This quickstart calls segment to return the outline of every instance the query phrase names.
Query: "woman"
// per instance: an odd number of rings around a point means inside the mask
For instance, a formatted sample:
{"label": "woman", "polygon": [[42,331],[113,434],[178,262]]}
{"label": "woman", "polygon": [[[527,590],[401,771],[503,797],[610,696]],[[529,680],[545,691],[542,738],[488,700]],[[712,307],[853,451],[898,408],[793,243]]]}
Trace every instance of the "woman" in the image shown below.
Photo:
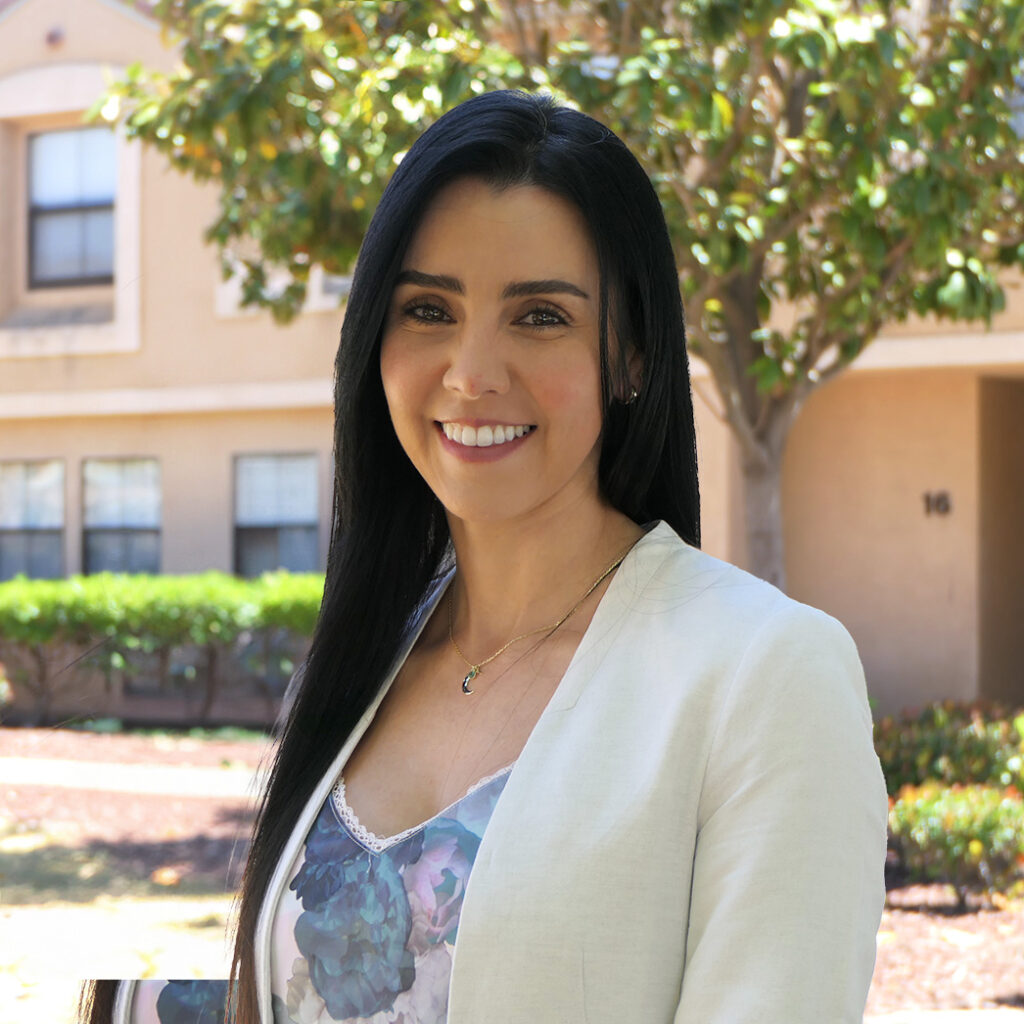
{"label": "woman", "polygon": [[[867,994],[882,903],[887,807],[857,650],[839,623],[701,551],[693,420],[676,267],[660,204],[645,174],[618,138],[593,120],[543,97],[501,91],[473,98],[442,117],[410,150],[389,184],[367,234],[352,285],[337,360],[335,517],[321,617],[287,718],[243,881],[235,956],[235,1020],[254,1022],[662,1022],[718,1024],[860,1021]],[[122,985],[117,1020],[220,1020],[225,983]]]}

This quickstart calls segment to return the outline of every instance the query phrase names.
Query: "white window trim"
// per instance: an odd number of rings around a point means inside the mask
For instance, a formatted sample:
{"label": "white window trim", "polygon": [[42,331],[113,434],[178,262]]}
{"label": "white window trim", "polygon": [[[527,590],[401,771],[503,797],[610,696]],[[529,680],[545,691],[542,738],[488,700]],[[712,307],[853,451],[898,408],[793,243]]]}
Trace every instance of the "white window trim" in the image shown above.
{"label": "white window trim", "polygon": [[[137,351],[140,347],[141,263],[141,143],[127,140],[120,129],[116,130],[117,179],[114,212],[114,318],[108,323],[0,329],[0,358],[26,358]],[[20,119],[47,114],[77,113],[105,91],[108,77],[124,69],[98,63],[68,63],[27,69],[0,78],[0,120]]]}

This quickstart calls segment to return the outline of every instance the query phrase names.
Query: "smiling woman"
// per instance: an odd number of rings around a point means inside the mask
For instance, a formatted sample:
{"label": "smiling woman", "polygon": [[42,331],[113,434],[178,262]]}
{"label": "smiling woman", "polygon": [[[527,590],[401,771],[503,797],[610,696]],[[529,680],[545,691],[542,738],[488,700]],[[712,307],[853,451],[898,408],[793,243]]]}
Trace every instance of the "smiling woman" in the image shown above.
{"label": "smiling woman", "polygon": [[477,178],[463,178],[446,187],[433,201],[409,247],[386,320],[381,351],[381,374],[391,420],[404,451],[449,514],[449,527],[458,532],[481,520],[491,524],[537,515],[560,520],[569,510],[613,518],[619,514],[600,503],[598,480],[602,411],[599,309],[600,278],[596,252],[585,223],[574,206],[536,185],[499,189]]}
{"label": "smiling woman", "polygon": [[367,234],[353,281],[337,358],[335,519],[321,614],[308,658],[297,678],[241,890],[232,997],[226,982],[152,982],[97,986],[90,1020],[137,1024],[230,1020],[243,1024],[536,1024],[541,1021],[693,1024],[805,1024],[861,1020],[884,896],[887,803],[857,650],[838,622],[699,550],[697,468],[681,303],[673,252],[657,196],[638,162],[606,127],[545,97],[502,91],[473,98],[446,114],[412,147],[389,184]]}

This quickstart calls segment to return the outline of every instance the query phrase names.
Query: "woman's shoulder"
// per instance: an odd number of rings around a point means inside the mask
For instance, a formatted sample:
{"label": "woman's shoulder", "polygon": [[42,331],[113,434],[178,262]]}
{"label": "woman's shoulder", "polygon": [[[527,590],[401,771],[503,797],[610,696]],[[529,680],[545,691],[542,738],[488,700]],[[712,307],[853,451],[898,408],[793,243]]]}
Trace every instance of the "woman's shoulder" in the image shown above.
{"label": "woman's shoulder", "polygon": [[638,625],[647,624],[692,640],[718,641],[733,651],[744,648],[753,638],[792,632],[849,636],[842,624],[826,612],[790,597],[773,585],[736,566],[688,544],[666,523],[660,522],[638,543],[636,560],[626,586],[627,601]]}
{"label": "woman's shoulder", "polygon": [[722,700],[748,712],[767,701],[817,710],[812,717],[828,716],[841,706],[847,713],[870,723],[863,672],[856,644],[844,626],[828,613],[796,600],[744,570],[686,544],[664,523],[645,537],[649,542],[629,605],[630,648],[634,659],[651,659],[654,665],[679,667],[695,689],[713,691]]}

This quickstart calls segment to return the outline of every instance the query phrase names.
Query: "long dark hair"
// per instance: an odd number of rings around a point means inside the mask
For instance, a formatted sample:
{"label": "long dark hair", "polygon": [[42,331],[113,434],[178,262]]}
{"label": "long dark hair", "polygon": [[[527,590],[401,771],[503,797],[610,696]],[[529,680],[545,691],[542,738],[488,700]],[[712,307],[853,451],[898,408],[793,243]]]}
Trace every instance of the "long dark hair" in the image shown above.
{"label": "long dark hair", "polygon": [[[552,191],[578,208],[592,233],[601,272],[601,363],[605,413],[598,480],[605,500],[638,523],[663,519],[688,542],[699,545],[699,512],[694,431],[681,302],[674,257],[660,203],[643,169],[622,142],[599,122],[541,95],[503,90],[474,97],[442,116],[410,149],[389,182],[363,242],[348,299],[335,366],[335,467],[333,520],[322,606],[299,688],[284,725],[257,821],[242,884],[232,974],[237,978],[238,1024],[258,1022],[254,941],[259,912],[271,878],[304,805],[387,676],[415,611],[452,556],[444,509],[405,456],[392,428],[380,379],[379,354],[383,322],[407,247],[432,196],[454,179],[472,175],[500,188],[531,184]],[[614,396],[623,394],[625,352],[631,345],[643,358],[641,398],[627,406]],[[614,363],[609,354],[609,323],[620,341]]]}

